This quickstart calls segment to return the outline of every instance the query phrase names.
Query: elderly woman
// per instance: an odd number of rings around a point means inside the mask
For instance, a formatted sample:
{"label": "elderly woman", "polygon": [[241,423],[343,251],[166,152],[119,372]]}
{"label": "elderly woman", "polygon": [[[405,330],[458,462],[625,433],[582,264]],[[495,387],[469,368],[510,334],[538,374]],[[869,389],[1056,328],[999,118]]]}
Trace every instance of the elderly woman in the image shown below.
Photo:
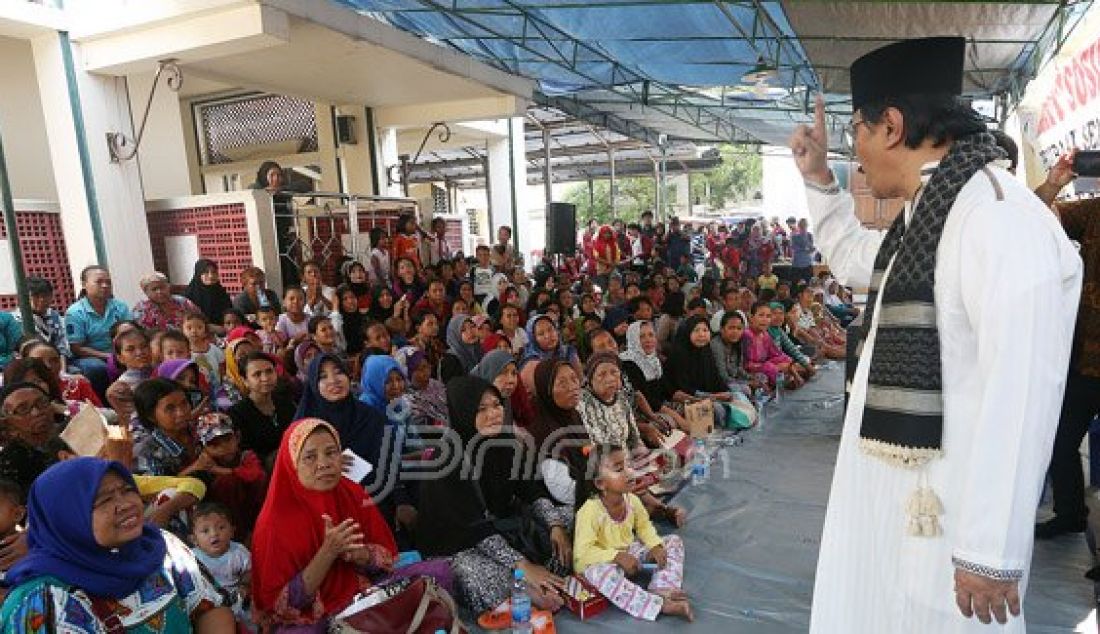
{"label": "elderly woman", "polygon": [[686,428],[686,423],[681,416],[666,404],[667,397],[663,366],[658,353],[658,337],[652,323],[647,321],[636,321],[628,327],[626,335],[626,350],[620,354],[624,383],[630,391],[634,392],[635,413],[639,418],[639,428],[645,437],[648,433],[652,439],[652,433],[646,431],[647,423],[651,423],[652,427],[665,434],[675,427]]}
{"label": "elderly woman", "polygon": [[517,546],[516,531],[508,531],[507,526],[520,523],[520,507],[526,507],[532,520],[544,529],[548,527],[553,559],[562,564],[571,561],[571,543],[566,530],[568,517],[552,503],[544,486],[537,479],[512,476],[514,466],[527,464],[523,454],[530,448],[514,436],[498,389],[478,377],[461,376],[447,385],[448,406],[453,427],[462,441],[462,459],[439,477],[421,483],[421,515],[417,536],[418,549],[425,554],[452,558],[458,601],[477,614],[505,605],[511,592],[514,568],[523,569],[534,605],[552,610],[562,605],[558,591],[564,588],[564,581],[542,565],[550,559],[550,553],[526,552]]}
{"label": "elderly woman", "polygon": [[35,481],[28,499],[30,553],[7,572],[6,581],[13,589],[4,603],[0,616],[6,624],[19,624],[18,631],[31,633],[64,632],[178,632],[219,633],[235,631],[234,619],[223,594],[186,545],[173,536],[142,522],[143,504],[133,477],[121,464],[94,458],[76,458],[53,466]]}
{"label": "elderly woman", "polygon": [[246,315],[254,315],[260,307],[270,306],[274,308],[277,313],[282,312],[281,306],[278,295],[273,291],[266,288],[266,276],[263,270],[254,266],[245,269],[241,272],[240,277],[242,288],[242,292],[233,298],[233,306]]}
{"label": "elderly woman", "polygon": [[47,454],[46,447],[48,442],[56,437],[60,430],[56,423],[53,402],[47,390],[35,383],[22,382],[6,385],[0,395],[0,438],[4,447],[0,451],[0,477],[17,482],[26,491],[32,483],[55,459]]}
{"label": "elderly woman", "polygon": [[130,309],[122,302],[112,297],[112,283],[110,273],[102,266],[94,265],[85,268],[81,274],[82,289],[77,301],[67,309],[65,319],[67,336],[74,358],[74,363],[91,382],[97,393],[103,397],[110,382],[107,369],[107,362],[113,351],[113,336],[110,329],[117,324],[131,319]]}
{"label": "elderly woman", "polygon": [[190,300],[182,296],[172,294],[168,277],[159,272],[153,272],[141,278],[138,283],[147,298],[137,302],[132,309],[133,319],[146,330],[181,330],[185,314],[200,312],[199,308]]}
{"label": "elderly woman", "polygon": [[278,451],[266,501],[260,513],[253,538],[253,579],[254,617],[264,632],[326,632],[331,618],[348,606],[357,593],[372,586],[373,579],[391,572],[398,552],[391,531],[363,487],[342,476],[341,437],[331,424],[316,418],[307,418],[293,423],[284,436]]}
{"label": "elderly woman", "polygon": [[607,351],[594,353],[586,363],[585,370],[586,387],[582,390],[578,409],[581,419],[593,443],[619,446],[634,451],[645,450],[635,419],[633,398],[624,397],[621,364],[619,357],[613,352]]}

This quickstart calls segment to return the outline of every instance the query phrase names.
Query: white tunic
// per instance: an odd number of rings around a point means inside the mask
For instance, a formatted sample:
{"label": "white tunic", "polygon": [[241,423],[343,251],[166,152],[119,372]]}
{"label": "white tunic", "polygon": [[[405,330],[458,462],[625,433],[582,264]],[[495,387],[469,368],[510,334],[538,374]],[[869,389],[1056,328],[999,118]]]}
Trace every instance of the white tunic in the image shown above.
{"label": "white tunic", "polygon": [[[953,557],[998,571],[1025,571],[1019,587],[1023,596],[1032,551],[1033,523],[1059,417],[1081,283],[1082,262],[1055,217],[1034,195],[1001,169],[991,166],[977,174],[963,187],[948,217],[937,252],[935,302],[941,344],[944,408],[943,457],[927,465],[927,480],[943,501],[942,537],[916,537],[908,535],[905,501],[918,485],[918,475],[860,452],[858,439],[877,324],[876,319],[859,360],[844,425],[819,554],[810,631],[818,634],[903,633],[1025,632],[1023,616],[1002,627],[964,618],[955,606]],[[846,193],[830,195],[806,189],[818,245],[836,277],[848,286],[867,287],[884,233],[863,228],[855,216],[852,196]]]}

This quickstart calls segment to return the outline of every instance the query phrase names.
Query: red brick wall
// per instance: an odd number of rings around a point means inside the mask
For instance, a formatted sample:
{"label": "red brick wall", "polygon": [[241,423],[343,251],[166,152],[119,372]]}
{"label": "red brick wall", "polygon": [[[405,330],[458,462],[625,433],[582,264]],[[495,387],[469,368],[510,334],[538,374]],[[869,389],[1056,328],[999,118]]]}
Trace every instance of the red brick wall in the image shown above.
{"label": "red brick wall", "polygon": [[[154,263],[158,271],[167,273],[168,265],[164,239],[171,236],[198,235],[198,248],[200,257],[210,259],[218,264],[222,285],[232,294],[240,292],[240,272],[253,264],[252,253],[245,211],[243,202],[227,204],[147,212],[147,219]],[[175,285],[186,285],[190,280],[171,280]]]}
{"label": "red brick wall", "polygon": [[[16,211],[16,220],[26,275],[45,278],[53,283],[55,290],[55,305],[63,312],[66,307],[74,301],[75,293],[59,213]],[[0,295],[0,310],[12,310],[18,307],[18,297],[13,295]],[[0,238],[7,239],[6,228],[0,222]],[[0,266],[9,267],[10,262],[2,262]]]}

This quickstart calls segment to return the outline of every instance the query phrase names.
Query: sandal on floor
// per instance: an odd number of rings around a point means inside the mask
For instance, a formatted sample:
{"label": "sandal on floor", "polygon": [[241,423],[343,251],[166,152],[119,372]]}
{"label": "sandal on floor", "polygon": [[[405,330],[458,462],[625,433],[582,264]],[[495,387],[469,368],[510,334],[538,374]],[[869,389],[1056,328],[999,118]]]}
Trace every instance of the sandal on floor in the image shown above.
{"label": "sandal on floor", "polygon": [[481,614],[477,619],[477,623],[480,628],[489,631],[510,629],[512,625],[512,620],[510,606],[510,601],[505,601],[502,605]]}
{"label": "sandal on floor", "polygon": [[[510,608],[510,602],[506,602],[502,606],[484,613],[478,617],[477,623],[480,628],[490,631],[497,631],[510,629],[512,625],[512,618]],[[533,610],[531,618],[532,634],[556,634],[553,614],[548,610]]]}
{"label": "sandal on floor", "polygon": [[552,613],[548,610],[533,610],[531,618],[532,634],[556,634],[556,630]]}

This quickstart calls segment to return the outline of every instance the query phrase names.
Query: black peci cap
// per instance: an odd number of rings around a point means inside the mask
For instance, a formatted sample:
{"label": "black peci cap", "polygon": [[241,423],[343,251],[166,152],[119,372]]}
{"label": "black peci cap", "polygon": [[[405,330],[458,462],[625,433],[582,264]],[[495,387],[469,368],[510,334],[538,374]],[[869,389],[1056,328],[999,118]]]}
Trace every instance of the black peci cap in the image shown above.
{"label": "black peci cap", "polygon": [[850,77],[853,113],[864,105],[890,97],[919,94],[936,94],[961,95],[962,91],[965,42],[964,37],[933,37],[900,41],[875,50],[857,59],[850,68]]}

